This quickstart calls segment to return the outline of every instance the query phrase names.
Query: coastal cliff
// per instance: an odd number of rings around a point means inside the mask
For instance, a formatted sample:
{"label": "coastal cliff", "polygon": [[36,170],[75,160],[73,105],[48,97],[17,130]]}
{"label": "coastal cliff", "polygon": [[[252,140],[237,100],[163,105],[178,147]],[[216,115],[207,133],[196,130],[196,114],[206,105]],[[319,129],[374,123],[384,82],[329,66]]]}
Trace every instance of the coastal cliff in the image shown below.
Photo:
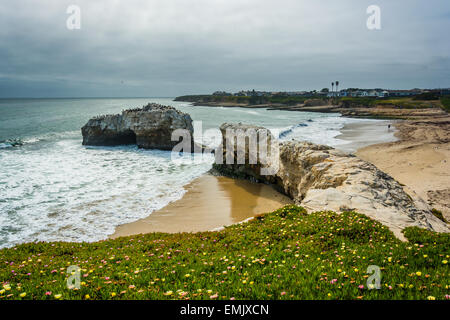
{"label": "coastal cliff", "polygon": [[276,95],[264,96],[196,95],[181,96],[174,99],[180,101],[190,102],[195,106],[225,107],[260,108],[271,110],[296,111],[328,113],[340,113],[342,116],[356,118],[393,119],[421,119],[429,117],[437,118],[446,117],[450,108],[450,99],[445,97],[436,97],[431,100],[427,99],[422,96],[412,97],[387,97],[383,98],[367,97],[345,97],[333,98],[315,95],[298,96],[294,96],[275,94]]}
{"label": "coastal cliff", "polygon": [[83,137],[83,145],[104,146],[111,146],[127,144],[136,144],[139,148],[152,149],[171,150],[179,142],[171,140],[172,132],[177,129],[185,129],[189,131],[192,140],[193,134],[192,120],[189,114],[181,112],[170,106],[165,106],[153,103],[151,103],[141,108],[125,110],[121,114],[111,115],[106,115],[90,119],[81,129]]}
{"label": "coastal cliff", "polygon": [[[398,238],[405,239],[401,231],[406,227],[415,226],[441,232],[450,232],[448,226],[432,214],[430,208],[422,199],[408,195],[397,181],[373,165],[354,156],[339,151],[327,146],[297,141],[277,142],[279,147],[279,155],[278,160],[273,158],[268,161],[278,161],[278,171],[272,175],[261,175],[261,168],[274,165],[271,162],[262,164],[259,160],[256,164],[214,164],[214,170],[224,175],[235,177],[246,178],[256,181],[270,184],[280,191],[292,198],[296,203],[311,211],[332,210],[337,212],[356,211],[363,213],[389,227]],[[223,159],[227,153],[234,153],[236,159],[237,153],[245,153],[245,159],[249,159],[249,149],[248,144],[238,146],[233,150],[226,150],[227,130],[253,130],[260,131],[265,128],[255,126],[228,124],[224,124],[220,127],[223,137]]]}

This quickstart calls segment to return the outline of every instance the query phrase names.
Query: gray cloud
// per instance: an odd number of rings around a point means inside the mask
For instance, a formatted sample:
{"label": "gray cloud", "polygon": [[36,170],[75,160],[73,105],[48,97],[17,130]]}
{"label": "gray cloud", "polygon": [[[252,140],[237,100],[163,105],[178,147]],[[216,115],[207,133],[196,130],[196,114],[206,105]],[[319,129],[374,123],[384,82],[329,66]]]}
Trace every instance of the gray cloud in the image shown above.
{"label": "gray cloud", "polygon": [[[423,1],[414,0],[346,1],[293,1],[183,0],[74,1],[33,1],[18,0],[0,5],[0,97],[19,96],[49,97],[56,96],[172,96],[189,93],[206,93],[219,89],[234,91],[240,89],[283,90],[319,89],[330,85],[331,81],[340,80],[342,87],[450,87],[450,44],[447,32],[450,28],[450,5],[447,0]],[[371,3],[381,6],[382,30],[370,32],[366,27],[366,9]],[[81,30],[70,31],[66,27],[66,9],[71,3],[81,7],[82,21]]]}

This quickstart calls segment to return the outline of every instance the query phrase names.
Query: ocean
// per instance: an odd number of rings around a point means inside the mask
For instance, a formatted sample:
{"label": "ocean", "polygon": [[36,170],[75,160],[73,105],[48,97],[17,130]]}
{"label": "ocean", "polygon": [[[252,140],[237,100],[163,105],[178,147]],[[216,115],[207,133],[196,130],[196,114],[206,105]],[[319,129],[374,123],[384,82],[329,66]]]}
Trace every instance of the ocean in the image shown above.
{"label": "ocean", "polygon": [[173,201],[180,199],[185,192],[184,186],[210,169],[214,158],[206,157],[200,161],[171,161],[170,151],[143,150],[133,146],[103,147],[92,147],[82,146],[81,127],[93,116],[104,114],[119,113],[124,109],[141,107],[149,102],[171,105],[182,111],[190,114],[194,121],[201,121],[203,130],[217,128],[224,122],[240,122],[265,126],[281,139],[305,140],[335,147],[346,146],[350,142],[337,138],[345,124],[364,120],[343,118],[336,114],[328,114],[257,109],[192,106],[188,103],[176,102],[171,98],[84,99],[0,99],[0,247],[9,247],[19,243],[41,241],[95,241],[104,239],[114,232],[116,226],[143,218]]}

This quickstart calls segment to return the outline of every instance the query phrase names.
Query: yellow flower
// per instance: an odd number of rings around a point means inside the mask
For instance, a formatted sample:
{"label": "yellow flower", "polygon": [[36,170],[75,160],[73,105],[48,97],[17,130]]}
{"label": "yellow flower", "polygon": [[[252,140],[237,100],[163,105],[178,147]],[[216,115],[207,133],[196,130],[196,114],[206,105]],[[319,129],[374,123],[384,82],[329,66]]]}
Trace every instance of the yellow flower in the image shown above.
{"label": "yellow flower", "polygon": [[21,296],[22,298],[26,296],[26,292],[24,292],[20,294],[20,298]]}
{"label": "yellow flower", "polygon": [[449,262],[447,260],[443,260],[442,262],[443,264],[447,264]]}
{"label": "yellow flower", "polygon": [[173,294],[173,291],[168,291],[164,293],[164,295],[169,296]]}
{"label": "yellow flower", "polygon": [[328,297],[331,297],[331,293],[328,293]]}
{"label": "yellow flower", "polygon": [[115,297],[116,295],[115,291],[114,293],[113,291],[111,294],[111,297]]}
{"label": "yellow flower", "polygon": [[56,294],[53,296],[57,299],[60,299],[62,296],[62,294]]}
{"label": "yellow flower", "polygon": [[424,253],[423,257],[426,258],[429,256],[425,254]]}
{"label": "yellow flower", "polygon": [[4,294],[5,293],[5,289],[1,289],[0,292],[0,294]]}
{"label": "yellow flower", "polygon": [[245,283],[248,281],[244,280],[242,282],[243,284],[247,284]]}
{"label": "yellow flower", "polygon": [[416,275],[420,277],[422,274],[419,270],[417,273],[416,271]]}
{"label": "yellow flower", "polygon": [[11,290],[11,289],[10,285],[6,284],[7,285],[3,285],[3,288],[7,291]]}
{"label": "yellow flower", "polygon": [[430,300],[434,300],[437,299],[433,296],[428,296],[427,299]]}
{"label": "yellow flower", "polygon": [[185,274],[186,279],[187,278],[191,276],[190,274]]}
{"label": "yellow flower", "polygon": [[85,297],[85,299],[90,299],[90,298],[89,294],[86,294]]}

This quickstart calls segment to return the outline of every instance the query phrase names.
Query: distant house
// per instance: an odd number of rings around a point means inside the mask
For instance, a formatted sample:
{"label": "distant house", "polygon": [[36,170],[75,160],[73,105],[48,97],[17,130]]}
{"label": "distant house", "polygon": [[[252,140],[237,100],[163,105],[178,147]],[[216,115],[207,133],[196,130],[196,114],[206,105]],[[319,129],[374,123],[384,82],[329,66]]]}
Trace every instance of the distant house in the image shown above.
{"label": "distant house", "polygon": [[389,94],[389,96],[398,97],[411,96],[416,95],[421,93],[422,92],[418,89],[413,89],[415,90],[388,90]]}
{"label": "distant house", "polygon": [[369,96],[369,92],[365,90],[359,90],[357,91],[356,92],[356,97],[367,97]]}
{"label": "distant house", "polygon": [[234,95],[238,96],[251,96],[251,91],[244,91],[242,90],[240,91]]}

